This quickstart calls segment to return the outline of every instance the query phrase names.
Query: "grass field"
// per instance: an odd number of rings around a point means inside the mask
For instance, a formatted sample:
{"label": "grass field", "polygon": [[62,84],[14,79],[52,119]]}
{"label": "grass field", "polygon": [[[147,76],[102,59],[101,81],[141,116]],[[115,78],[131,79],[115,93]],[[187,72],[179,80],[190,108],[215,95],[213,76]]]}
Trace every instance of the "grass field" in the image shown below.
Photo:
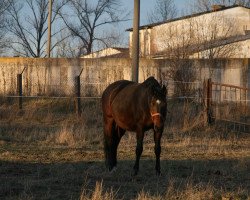
{"label": "grass field", "polygon": [[106,171],[103,158],[102,127],[102,119],[99,102],[91,101],[83,104],[83,113],[81,117],[76,117],[72,110],[72,102],[50,102],[42,100],[24,103],[24,110],[19,112],[14,103],[1,100],[0,113],[0,199],[94,199],[138,199],[142,200],[151,199],[219,199],[223,200],[236,199],[250,199],[250,134],[245,134],[216,130],[212,127],[203,127],[187,130],[170,128],[167,121],[162,143],[161,165],[162,173],[161,177],[156,176],[154,168],[155,163],[153,149],[153,142],[152,131],[146,134],[144,142],[144,149],[141,160],[139,174],[135,177],[131,176],[135,155],[135,137],[133,133],[127,133],[122,139],[118,151],[118,168],[113,174]]}

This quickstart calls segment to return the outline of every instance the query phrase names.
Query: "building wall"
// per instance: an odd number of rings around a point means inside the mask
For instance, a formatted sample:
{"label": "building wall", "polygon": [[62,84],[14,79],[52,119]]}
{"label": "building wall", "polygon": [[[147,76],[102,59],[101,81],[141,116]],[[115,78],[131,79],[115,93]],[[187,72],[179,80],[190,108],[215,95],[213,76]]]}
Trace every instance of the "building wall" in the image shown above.
{"label": "building wall", "polygon": [[[74,85],[75,77],[81,74],[82,96],[95,95],[100,96],[102,92],[108,84],[117,80],[124,79],[131,80],[131,59],[119,58],[81,59],[66,59],[62,58],[46,59],[20,58],[0,58],[0,94],[2,95],[17,94],[16,90],[17,80],[17,74],[20,74],[23,70],[23,87],[24,95],[49,95],[53,94],[60,95],[70,95],[74,94]],[[226,59],[216,60],[212,62],[209,60],[197,60],[191,60],[192,66],[196,71],[196,80],[201,82],[209,77],[212,77],[213,81],[231,84],[244,87],[249,87],[250,68],[249,59]],[[142,82],[150,76],[154,76],[159,80],[161,77],[164,81],[170,78],[166,75],[170,69],[173,69],[173,60],[168,60],[140,59],[139,78],[139,82]],[[86,93],[87,88],[91,88],[94,90]]]}
{"label": "building wall", "polygon": [[[140,45],[141,43],[140,51],[142,56],[150,54],[151,56],[160,52],[166,51],[166,49],[174,49],[185,45],[196,44],[201,44],[207,41],[211,41],[213,37],[213,39],[224,37],[228,37],[234,35],[244,35],[246,30],[250,30],[250,9],[245,8],[241,7],[236,7],[224,10],[205,14],[185,19],[174,21],[167,23],[161,24],[153,27],[149,29],[144,29],[140,30]],[[132,44],[132,32],[130,32],[130,47]],[[145,43],[145,37],[149,38],[150,43]],[[149,52],[145,52],[146,49]],[[246,55],[241,57],[247,57]]]}
{"label": "building wall", "polygon": [[[151,35],[151,29],[142,29],[144,30],[140,30],[139,35],[140,51],[139,53],[140,57],[146,57],[150,56],[151,52],[151,40],[152,36]],[[130,57],[132,57],[132,46],[133,32],[130,32],[129,37],[129,43]]]}

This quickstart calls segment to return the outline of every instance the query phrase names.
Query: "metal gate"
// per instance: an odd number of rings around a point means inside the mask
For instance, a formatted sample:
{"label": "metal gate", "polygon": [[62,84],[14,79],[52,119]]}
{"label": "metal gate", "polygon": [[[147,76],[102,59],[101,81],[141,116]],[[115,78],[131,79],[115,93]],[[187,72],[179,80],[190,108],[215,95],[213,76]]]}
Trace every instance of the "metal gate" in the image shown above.
{"label": "metal gate", "polygon": [[228,128],[230,128],[236,131],[243,132],[250,132],[250,99],[248,98],[250,90],[250,88],[241,87],[233,85],[213,82],[209,78],[207,86],[207,109],[209,122],[215,121],[218,124],[222,124]]}

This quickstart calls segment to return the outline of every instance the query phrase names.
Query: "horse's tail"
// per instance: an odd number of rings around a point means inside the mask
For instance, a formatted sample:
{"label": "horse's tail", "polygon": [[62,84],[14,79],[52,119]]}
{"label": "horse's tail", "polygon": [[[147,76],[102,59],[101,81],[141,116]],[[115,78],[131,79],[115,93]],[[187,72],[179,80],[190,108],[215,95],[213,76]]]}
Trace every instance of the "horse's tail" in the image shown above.
{"label": "horse's tail", "polygon": [[117,148],[116,145],[115,125],[113,122],[111,130],[107,131],[108,130],[104,130],[104,150],[105,160],[105,164],[109,171],[111,171],[114,166],[116,166],[116,149],[114,148]]}
{"label": "horse's tail", "polygon": [[103,146],[104,144],[104,149],[105,163],[106,167],[109,168],[109,160],[108,162],[109,158],[110,146],[109,140],[106,134],[105,135],[105,130],[104,133],[104,141],[103,139],[104,143]]}

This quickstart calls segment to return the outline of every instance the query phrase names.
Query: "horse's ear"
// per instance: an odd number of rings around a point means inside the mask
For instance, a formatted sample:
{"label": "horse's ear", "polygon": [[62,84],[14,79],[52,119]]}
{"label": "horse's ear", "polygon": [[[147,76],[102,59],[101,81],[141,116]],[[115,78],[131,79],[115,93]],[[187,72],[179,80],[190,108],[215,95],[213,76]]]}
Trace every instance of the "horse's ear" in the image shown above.
{"label": "horse's ear", "polygon": [[160,80],[159,83],[162,87],[163,86],[163,82],[161,78]]}
{"label": "horse's ear", "polygon": [[165,85],[162,86],[162,91],[164,95],[165,97],[167,93],[167,89]]}

